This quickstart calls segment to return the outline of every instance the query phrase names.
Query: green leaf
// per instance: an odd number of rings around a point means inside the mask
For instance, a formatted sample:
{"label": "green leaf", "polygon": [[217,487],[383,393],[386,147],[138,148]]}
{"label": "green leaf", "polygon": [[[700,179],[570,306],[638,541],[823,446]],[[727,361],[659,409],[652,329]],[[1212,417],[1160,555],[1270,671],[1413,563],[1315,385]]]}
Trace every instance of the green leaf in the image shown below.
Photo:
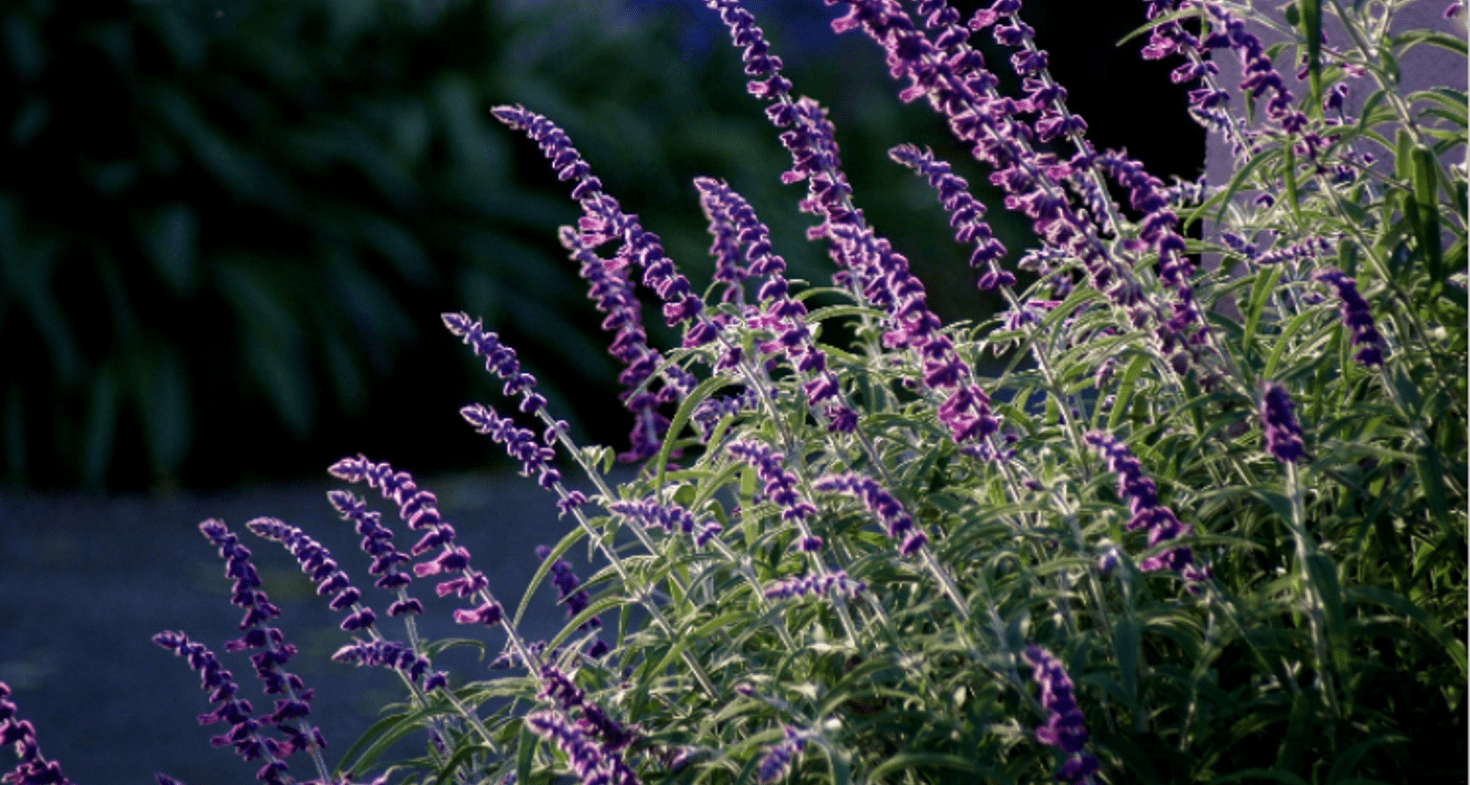
{"label": "green leaf", "polygon": [[[410,715],[406,713],[400,713],[387,716],[377,721],[366,730],[346,751],[343,755],[342,761],[350,759],[362,748],[371,743],[373,738],[393,727]],[[371,764],[371,760],[359,761],[359,765],[362,769]]]}
{"label": "green leaf", "polygon": [[1336,566],[1328,556],[1319,553],[1309,555],[1306,561],[1307,570],[1317,596],[1322,603],[1333,663],[1324,663],[1322,667],[1334,667],[1338,674],[1347,673],[1349,666],[1348,636],[1341,589]]}
{"label": "green leaf", "polygon": [[1114,626],[1114,648],[1123,690],[1127,696],[1129,709],[1137,710],[1137,682],[1138,660],[1140,645],[1140,631],[1136,619],[1130,614],[1125,613],[1119,616]]}
{"label": "green leaf", "polygon": [[1385,589],[1373,586],[1354,586],[1344,590],[1345,598],[1350,601],[1370,601],[1385,606],[1417,624],[1445,649],[1445,653],[1459,669],[1463,678],[1470,673],[1470,667],[1467,667],[1467,654],[1465,644],[1449,633],[1438,621],[1412,602]]}
{"label": "green leaf", "polygon": [[1149,362],[1147,355],[1140,353],[1132,359],[1122,375],[1113,406],[1109,413],[1107,428],[1109,432],[1115,431],[1129,407],[1133,394],[1136,381]]}
{"label": "green leaf", "polygon": [[1415,452],[1415,464],[1418,476],[1431,512],[1449,534],[1456,532],[1450,517],[1448,498],[1449,493],[1445,483],[1445,474],[1439,451],[1428,445],[1422,445]]}
{"label": "green leaf", "polygon": [[1283,170],[1285,196],[1297,226],[1303,226],[1303,218],[1299,198],[1294,147],[1292,144],[1282,145],[1282,151],[1285,158]]}
{"label": "green leaf", "polygon": [[530,580],[514,615],[511,628],[519,628],[525,611],[531,599],[541,582],[550,571],[555,562],[578,541],[588,534],[584,528],[578,526],[571,529],[551,550],[547,558],[543,560]]}
{"label": "green leaf", "polygon": [[722,375],[717,375],[703,381],[683,400],[671,421],[665,435],[664,441],[656,458],[656,475],[653,487],[660,489],[665,488],[665,476],[669,458],[678,435],[687,423],[696,407],[713,393],[724,387],[734,384],[735,380]]}
{"label": "green leaf", "polygon": [[1326,781],[1326,785],[1346,785],[1347,780],[1343,779],[1350,774],[1367,751],[1376,745],[1400,743],[1408,739],[1403,736],[1378,734],[1362,740],[1353,745],[1347,750],[1337,756],[1332,765]]}
{"label": "green leaf", "polygon": [[473,756],[483,755],[491,751],[485,744],[471,742],[467,740],[461,740],[454,749],[454,753],[441,767],[438,775],[435,780],[436,785],[443,785],[451,780],[457,774],[462,774],[461,767]]}
{"label": "green leaf", "polygon": [[477,639],[463,638],[435,639],[424,644],[424,654],[432,659],[441,653],[452,648],[468,647],[476,649],[478,653],[478,659],[482,660],[487,649],[487,644],[483,641]]}
{"label": "green leaf", "polygon": [[1467,54],[1467,43],[1461,37],[1447,34],[1436,30],[1421,29],[1408,31],[1393,38],[1391,43],[1394,48],[1403,47],[1399,54],[1416,45],[1424,43],[1440,47],[1463,56]]}
{"label": "green leaf", "polygon": [[1308,65],[1311,91],[1311,99],[1310,114],[1321,117],[1322,108],[1321,63],[1322,21],[1320,0],[1299,0],[1302,30],[1307,44]]}
{"label": "green leaf", "polygon": [[103,368],[94,376],[91,391],[83,447],[83,480],[89,487],[100,487],[103,483],[113,448],[113,442],[119,410],[119,396],[113,374],[110,369]]}
{"label": "green leaf", "polygon": [[1150,32],[1155,28],[1164,24],[1186,18],[1197,17],[1201,15],[1200,10],[1192,7],[1158,16],[1131,31],[1116,42],[1116,46],[1121,46],[1134,38]]}
{"label": "green leaf", "polygon": [[1268,302],[1278,283],[1283,272],[1282,265],[1274,265],[1262,268],[1256,277],[1248,307],[1247,318],[1241,343],[1248,348],[1251,344],[1266,303]]}
{"label": "green leaf", "polygon": [[523,720],[518,734],[516,766],[517,778],[518,783],[531,783],[530,774],[534,753],[539,740]]}
{"label": "green leaf", "polygon": [[353,763],[349,770],[356,775],[364,772],[385,752],[394,744],[410,733],[423,730],[423,721],[432,717],[456,714],[456,710],[444,702],[436,702],[409,713],[396,715],[381,720],[370,727],[344,757],[344,761],[368,739],[373,739]]}
{"label": "green leaf", "polygon": [[1436,282],[1442,280],[1444,274],[1437,203],[1437,163],[1433,152],[1422,145],[1416,145],[1411,152],[1413,173],[1414,199],[1416,203],[1419,220],[1418,238],[1421,251],[1425,256],[1425,260],[1432,280]]}
{"label": "green leaf", "polygon": [[922,752],[909,752],[895,755],[873,769],[869,775],[872,780],[879,780],[891,774],[914,769],[943,769],[963,774],[972,782],[980,781],[985,778],[987,771],[968,758],[950,754]]}
{"label": "green leaf", "polygon": [[1289,345],[1294,334],[1314,316],[1312,310],[1306,310],[1296,315],[1287,325],[1280,335],[1275,338],[1274,345],[1262,375],[1266,379],[1274,378],[1279,361]]}
{"label": "green leaf", "polygon": [[1290,772],[1277,769],[1252,768],[1239,771],[1210,780],[1210,785],[1222,785],[1226,783],[1257,779],[1273,779],[1285,785],[1308,785],[1308,783],[1299,776]]}

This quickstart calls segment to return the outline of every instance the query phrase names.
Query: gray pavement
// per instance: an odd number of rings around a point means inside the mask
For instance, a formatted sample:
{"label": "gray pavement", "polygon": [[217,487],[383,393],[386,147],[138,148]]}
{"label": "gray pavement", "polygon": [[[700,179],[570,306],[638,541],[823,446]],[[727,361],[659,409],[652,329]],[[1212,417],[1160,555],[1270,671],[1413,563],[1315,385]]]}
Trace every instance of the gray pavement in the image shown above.
{"label": "gray pavement", "polygon": [[[258,710],[268,706],[244,654],[223,655],[223,642],[236,636],[240,612],[228,603],[230,581],[223,576],[223,563],[196,529],[208,517],[222,518],[252,549],[267,592],[284,611],[277,624],[301,651],[290,665],[316,692],[313,714],[329,740],[328,761],[336,762],[387,702],[403,697],[396,678],[384,669],[357,669],[329,662],[330,653],[351,640],[281,546],[253,537],[243,525],[255,516],[270,515],[302,528],[325,543],[382,618],[388,595],[371,587],[357,537],[326,501],[325,492],[336,487],[372,492],[325,478],[316,482],[208,494],[178,493],[164,497],[43,495],[0,492],[0,680],[10,683],[21,714],[34,722],[41,748],[77,784],[152,783],[161,771],[192,785],[253,782],[258,762],[247,763],[207,741],[227,726],[199,727],[194,718],[211,707],[187,663],[150,641],[158,630],[181,630],[218,651]],[[554,544],[575,523],[557,519],[554,496],[520,477],[461,475],[420,481],[439,496],[440,507],[509,611],[514,609],[538,563],[533,550],[538,543]],[[456,627],[449,619],[453,604],[433,596],[431,582],[419,581],[412,587],[429,608],[424,618],[431,635],[463,637],[476,632],[496,653],[505,640],[501,631]],[[544,585],[528,611],[522,631],[531,640],[553,636],[564,618],[553,589]],[[435,664],[454,667],[454,684],[494,675],[466,649]],[[589,574],[583,546],[568,553],[584,580]],[[292,770],[301,780],[314,776],[304,756],[298,756]],[[371,494],[386,523],[399,523],[390,505]],[[15,765],[12,753],[0,750],[0,773]],[[412,541],[399,524],[396,544],[405,551]],[[402,636],[402,629],[385,626],[386,634]]]}

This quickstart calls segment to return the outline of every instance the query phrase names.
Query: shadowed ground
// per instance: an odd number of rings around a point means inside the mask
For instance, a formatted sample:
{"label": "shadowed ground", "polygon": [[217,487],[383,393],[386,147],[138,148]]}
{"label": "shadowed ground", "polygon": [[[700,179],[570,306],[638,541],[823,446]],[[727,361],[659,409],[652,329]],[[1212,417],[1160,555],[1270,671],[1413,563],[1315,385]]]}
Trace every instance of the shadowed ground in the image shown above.
{"label": "shadowed ground", "polygon": [[[328,762],[335,763],[388,702],[402,697],[401,685],[389,671],[332,664],[328,657],[350,639],[283,547],[252,536],[243,524],[265,514],[302,528],[325,544],[382,617],[387,595],[371,587],[355,534],[328,504],[324,493],[345,483],[321,482],[210,494],[178,494],[166,498],[0,494],[0,679],[10,683],[21,714],[34,722],[43,754],[60,761],[67,776],[80,785],[153,783],[155,771],[167,773],[192,785],[253,782],[258,762],[244,763],[229,750],[211,748],[209,738],[228,729],[223,723],[201,728],[194,718],[211,707],[186,661],[152,643],[151,636],[164,629],[180,630],[216,650],[258,712],[268,706],[244,654],[223,655],[223,642],[235,636],[241,612],[228,604],[230,581],[223,577],[223,563],[195,527],[208,516],[223,519],[251,548],[268,594],[284,611],[277,624],[300,651],[290,665],[316,692],[313,714],[329,740]],[[557,520],[554,497],[519,477],[455,476],[422,483],[439,495],[440,507],[509,612],[513,612],[538,563],[533,550],[538,543],[553,544],[575,524],[570,518]],[[428,636],[482,638],[491,647],[486,662],[504,643],[500,630],[473,631],[448,622],[453,605],[433,596],[432,582],[416,581],[412,589],[428,608],[424,621]],[[531,641],[554,636],[564,618],[552,588],[543,586],[521,629]],[[493,676],[467,647],[437,659],[438,668],[452,667],[453,683]],[[372,504],[390,525],[398,523],[390,507],[374,494]],[[298,780],[315,776],[303,755],[291,767]],[[577,546],[568,555],[586,579],[585,547]],[[0,771],[8,771],[15,761],[9,751],[0,752]],[[388,637],[403,637],[402,626],[389,623],[382,627]],[[412,541],[401,532],[394,542],[404,551]]]}

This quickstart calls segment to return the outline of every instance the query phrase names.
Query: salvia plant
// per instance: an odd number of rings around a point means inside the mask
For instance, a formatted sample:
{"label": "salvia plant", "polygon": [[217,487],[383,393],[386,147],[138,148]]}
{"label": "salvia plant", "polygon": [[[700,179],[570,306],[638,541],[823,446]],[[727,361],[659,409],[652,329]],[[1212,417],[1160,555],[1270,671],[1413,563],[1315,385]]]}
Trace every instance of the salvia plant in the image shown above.
{"label": "salvia plant", "polygon": [[[1465,41],[1439,31],[1392,32],[1397,1],[1297,0],[1275,15],[1223,0],[1148,0],[1143,57],[1175,63],[1174,80],[1192,85],[1190,110],[1235,158],[1228,181],[1164,184],[1123,151],[1094,149],[1015,0],[1000,0],[966,17],[942,0],[842,0],[834,30],[869,37],[887,61],[901,101],[927,101],[1040,240],[1012,270],[966,180],[927,149],[902,143],[890,155],[929,184],[971,257],[976,283],[1008,305],[985,323],[943,324],[901,252],[868,223],[842,171],[836,133],[823,105],[799,92],[740,0],[707,0],[742,57],[751,94],[792,156],[785,182],[806,185],[798,204],[834,264],[830,283],[792,280],[755,207],[717,178],[693,182],[712,234],[713,283],[699,292],[650,230],[614,198],[555,121],[523,106],[496,106],[493,117],[537,144],[582,211],[560,236],[609,332],[632,432],[620,449],[575,444],[510,347],[469,313],[442,319],[503,385],[504,399],[465,406],[463,419],[503,447],[568,522],[520,600],[496,595],[428,491],[404,470],[359,454],[334,464],[330,503],[361,537],[366,574],[290,523],[260,517],[242,528],[289,551],[342,620],[341,664],[393,670],[404,695],[357,743],[330,747],[256,571],[241,532],[213,519],[199,527],[225,563],[242,635],[219,648],[172,630],[154,638],[199,673],[216,745],[236,752],[268,783],[1035,782],[1464,782],[1466,657],[1466,98],[1453,88],[1401,91],[1396,63],[1408,48],[1433,45],[1464,56]],[[471,641],[502,628],[505,646],[486,671],[446,672],[435,661],[455,640],[426,640],[415,622],[446,597]],[[11,784],[66,781],[0,687],[0,734],[20,752]],[[549,579],[569,618],[552,640],[527,640],[518,630],[536,587]],[[651,317],[681,331],[680,345],[653,347],[645,327]],[[643,468],[616,488],[606,479],[616,453]],[[580,578],[562,555],[584,546],[598,568]],[[1243,81],[1222,84],[1219,63],[1238,58]],[[990,37],[1010,56],[983,58],[978,38]],[[266,699],[244,697],[253,670]]]}

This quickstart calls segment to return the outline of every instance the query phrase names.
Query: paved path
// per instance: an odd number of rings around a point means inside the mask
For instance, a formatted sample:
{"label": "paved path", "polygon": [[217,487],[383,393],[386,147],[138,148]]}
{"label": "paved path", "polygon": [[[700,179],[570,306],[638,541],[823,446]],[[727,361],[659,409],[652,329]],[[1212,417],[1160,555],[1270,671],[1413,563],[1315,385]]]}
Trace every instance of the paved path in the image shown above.
{"label": "paved path", "polygon": [[[167,498],[54,496],[0,493],[0,679],[10,683],[22,714],[34,722],[43,754],[62,762],[64,771],[77,785],[153,784],[155,772],[165,772],[191,785],[252,783],[258,763],[246,763],[207,741],[226,726],[199,727],[193,718],[210,708],[197,678],[184,661],[151,642],[151,635],[165,629],[181,630],[222,653],[222,642],[235,636],[240,612],[228,604],[229,580],[223,577],[223,564],[195,527],[202,518],[222,518],[250,546],[270,597],[285,611],[278,625],[301,651],[291,665],[316,691],[313,717],[321,719],[331,763],[355,741],[385,703],[402,697],[396,677],[382,669],[356,669],[329,662],[330,654],[350,639],[282,547],[249,535],[243,524],[266,514],[305,529],[329,548],[381,617],[387,596],[367,585],[366,558],[357,549],[357,537],[326,501],[325,491],[342,485],[327,478],[320,482],[211,494],[177,494]],[[535,544],[554,544],[574,523],[557,519],[554,497],[519,477],[455,476],[426,482],[501,600],[513,611],[536,566]],[[529,608],[523,631],[532,640],[555,634],[564,616],[548,586]],[[435,598],[426,582],[414,584],[440,634],[466,638],[467,630],[445,622],[453,605]],[[258,710],[267,706],[244,654],[222,656]],[[463,656],[435,664],[456,666],[456,683],[492,675],[465,649]],[[586,579],[585,547],[572,548],[579,575]],[[301,780],[312,776],[308,761],[299,757],[292,770]],[[494,652],[503,644],[503,633],[481,633]],[[390,506],[373,497],[386,522],[398,523]],[[0,751],[0,772],[8,771],[15,761],[9,750]],[[402,533],[395,542],[404,550],[412,541]]]}

